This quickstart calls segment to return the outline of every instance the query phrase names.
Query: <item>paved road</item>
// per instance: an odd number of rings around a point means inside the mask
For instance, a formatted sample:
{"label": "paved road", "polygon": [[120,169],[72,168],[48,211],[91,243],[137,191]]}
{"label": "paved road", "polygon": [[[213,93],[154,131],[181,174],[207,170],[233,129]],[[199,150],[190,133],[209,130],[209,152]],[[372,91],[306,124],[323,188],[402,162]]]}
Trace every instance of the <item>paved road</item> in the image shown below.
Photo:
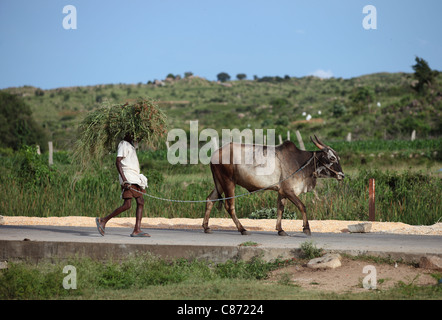
{"label": "paved road", "polygon": [[[153,251],[158,254],[173,256],[201,256],[210,258],[217,257],[221,260],[240,256],[242,257],[251,255],[245,251],[259,252],[269,259],[279,256],[286,258],[294,255],[302,243],[310,240],[319,248],[331,251],[343,252],[356,255],[365,254],[402,258],[406,260],[415,260],[424,255],[437,255],[442,256],[442,236],[403,235],[379,233],[354,234],[344,233],[314,233],[310,238],[301,233],[292,233],[287,237],[280,237],[274,232],[253,232],[248,236],[243,236],[235,231],[215,231],[211,234],[206,234],[201,230],[144,229],[152,236],[148,238],[133,238],[129,236],[132,230],[128,228],[107,228],[105,237],[101,236],[94,227],[40,226],[0,226],[0,251],[2,259],[19,258],[23,255],[37,254],[41,256],[59,255],[65,252],[76,252],[80,250],[85,253],[95,252],[101,248],[106,248],[107,252],[128,252],[132,250],[142,250]],[[240,245],[246,242],[253,242],[259,244],[254,248]],[[38,247],[37,253],[32,253],[32,246]]]}

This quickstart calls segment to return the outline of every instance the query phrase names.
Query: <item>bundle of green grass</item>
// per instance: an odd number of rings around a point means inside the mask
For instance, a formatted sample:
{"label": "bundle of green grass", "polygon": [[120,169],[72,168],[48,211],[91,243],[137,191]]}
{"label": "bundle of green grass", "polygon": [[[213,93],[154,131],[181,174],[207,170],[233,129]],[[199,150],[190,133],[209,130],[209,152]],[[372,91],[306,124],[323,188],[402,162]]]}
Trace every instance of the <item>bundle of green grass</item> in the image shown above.
{"label": "bundle of green grass", "polygon": [[115,152],[119,142],[128,134],[132,136],[135,141],[153,143],[159,140],[166,132],[166,117],[162,111],[153,100],[140,98],[133,103],[127,102],[123,104],[110,104],[106,101],[98,108],[88,113],[79,125],[79,136],[75,146],[74,157],[80,163],[83,168],[89,167],[94,161],[103,159],[103,157],[112,152]]}

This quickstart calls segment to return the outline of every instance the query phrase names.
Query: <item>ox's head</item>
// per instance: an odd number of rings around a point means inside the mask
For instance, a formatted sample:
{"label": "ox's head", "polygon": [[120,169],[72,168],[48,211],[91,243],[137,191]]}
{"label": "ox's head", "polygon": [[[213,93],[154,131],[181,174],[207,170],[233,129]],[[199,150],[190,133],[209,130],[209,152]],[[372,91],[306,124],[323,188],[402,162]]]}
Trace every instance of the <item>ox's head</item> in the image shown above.
{"label": "ox's head", "polygon": [[317,154],[318,163],[316,163],[316,167],[315,172],[318,177],[329,178],[335,178],[340,182],[345,176],[342,170],[340,163],[340,159],[337,153],[330,147],[324,144],[315,136],[316,141],[310,137],[311,141],[322,151]]}

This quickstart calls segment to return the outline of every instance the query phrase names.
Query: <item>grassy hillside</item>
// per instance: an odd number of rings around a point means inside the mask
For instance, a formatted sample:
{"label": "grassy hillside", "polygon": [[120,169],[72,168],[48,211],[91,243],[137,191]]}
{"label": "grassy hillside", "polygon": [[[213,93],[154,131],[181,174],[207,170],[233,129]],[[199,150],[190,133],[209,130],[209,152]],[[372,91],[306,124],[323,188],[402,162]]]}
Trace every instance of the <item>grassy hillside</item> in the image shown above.
{"label": "grassy hillside", "polygon": [[[305,138],[315,133],[327,141],[343,140],[350,131],[354,140],[391,139],[409,139],[412,130],[416,130],[418,138],[440,137],[442,130],[441,122],[442,100],[442,74],[438,75],[435,86],[425,95],[418,95],[411,87],[414,80],[412,74],[400,73],[378,73],[350,79],[335,78],[321,79],[314,77],[293,78],[265,77],[255,80],[232,81],[224,83],[219,83],[195,77],[145,84],[112,84],[82,87],[59,88],[50,90],[43,90],[29,86],[5,89],[6,91],[20,95],[31,106],[35,119],[45,127],[54,142],[56,149],[69,149],[76,136],[76,124],[85,113],[95,108],[106,99],[112,102],[121,102],[141,96],[156,99],[167,114],[170,128],[182,128],[189,131],[189,120],[199,120],[199,129],[210,127],[219,131],[223,128],[237,129],[252,128],[275,128],[285,139],[287,130],[292,132],[292,140],[296,139],[293,132],[298,129]],[[305,120],[310,113],[312,120]]]}
{"label": "grassy hillside", "polygon": [[[10,88],[5,91],[20,95],[32,109],[35,120],[44,126],[55,145],[54,165],[48,166],[48,153],[38,156],[34,147],[26,147],[16,152],[0,150],[3,165],[0,171],[0,193],[10,194],[9,200],[0,204],[0,215],[51,216],[83,215],[88,216],[105,216],[121,204],[120,193],[114,161],[115,154],[108,156],[90,172],[83,172],[72,162],[70,149],[76,138],[76,126],[81,117],[107,99],[119,103],[142,96],[156,99],[168,117],[169,129],[182,128],[188,131],[190,120],[199,120],[199,129],[215,128],[221,136],[221,129],[274,128],[285,138],[287,130],[291,131],[291,140],[296,141],[295,130],[300,130],[308,150],[316,149],[307,137],[316,134],[339,152],[346,179],[339,184],[334,180],[321,180],[316,188],[319,200],[311,193],[301,196],[307,207],[309,219],[367,220],[368,207],[368,178],[375,178],[377,191],[376,220],[399,221],[412,224],[432,224],[440,220],[442,210],[440,169],[442,150],[441,124],[442,98],[442,74],[425,95],[419,95],[411,88],[413,76],[405,73],[387,74],[382,73],[364,76],[352,79],[321,79],[313,77],[295,78],[266,77],[256,80],[247,80],[218,83],[196,77],[145,84],[116,84],[43,90],[32,87]],[[142,150],[138,153],[142,172],[149,177],[149,194],[163,198],[186,200],[204,200],[214,186],[208,165],[172,165],[167,160],[167,152],[163,143],[157,150]],[[149,198],[144,214],[149,216],[201,218],[204,212],[204,203],[165,202]],[[276,192],[262,192],[251,196],[238,198],[236,203],[238,217],[243,218],[276,207]],[[214,209],[212,216],[226,217],[225,210]],[[417,140],[410,141],[411,130],[417,130]],[[288,212],[298,212],[292,204],[287,205]],[[352,143],[345,142],[348,132],[352,133]],[[126,212],[121,216],[134,216],[132,210]],[[244,189],[237,187],[237,194],[245,193]],[[307,115],[312,117],[308,122]]]}

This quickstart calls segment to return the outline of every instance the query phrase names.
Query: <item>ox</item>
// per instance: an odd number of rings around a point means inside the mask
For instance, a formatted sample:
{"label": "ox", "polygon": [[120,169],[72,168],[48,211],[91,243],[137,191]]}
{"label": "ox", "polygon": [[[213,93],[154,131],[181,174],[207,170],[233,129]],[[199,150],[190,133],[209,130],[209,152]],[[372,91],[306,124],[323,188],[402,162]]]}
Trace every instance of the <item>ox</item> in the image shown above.
{"label": "ox", "polygon": [[[239,232],[243,235],[251,234],[242,226],[236,215],[235,208],[235,186],[239,185],[251,192],[263,189],[278,191],[276,229],[279,236],[287,236],[281,225],[281,220],[287,198],[302,212],[303,222],[303,232],[307,235],[311,235],[305,206],[298,197],[299,194],[314,190],[317,178],[335,178],[339,181],[344,178],[338,155],[333,149],[323,143],[315,136],[316,141],[309,137],[320,151],[303,151],[297,148],[294,143],[287,141],[278,146],[268,146],[251,144],[229,143],[220,148],[212,155],[210,165],[215,187],[207,198],[204,221],[202,225],[206,233],[211,233],[208,223],[210,214],[215,200],[221,198],[224,192],[225,200],[225,208],[233,220]],[[235,159],[238,155],[257,154],[256,151],[260,151],[274,161],[274,165],[270,174],[256,174],[261,164],[256,162],[255,156],[251,164],[235,163]],[[228,157],[223,158],[223,154],[228,153]]]}

